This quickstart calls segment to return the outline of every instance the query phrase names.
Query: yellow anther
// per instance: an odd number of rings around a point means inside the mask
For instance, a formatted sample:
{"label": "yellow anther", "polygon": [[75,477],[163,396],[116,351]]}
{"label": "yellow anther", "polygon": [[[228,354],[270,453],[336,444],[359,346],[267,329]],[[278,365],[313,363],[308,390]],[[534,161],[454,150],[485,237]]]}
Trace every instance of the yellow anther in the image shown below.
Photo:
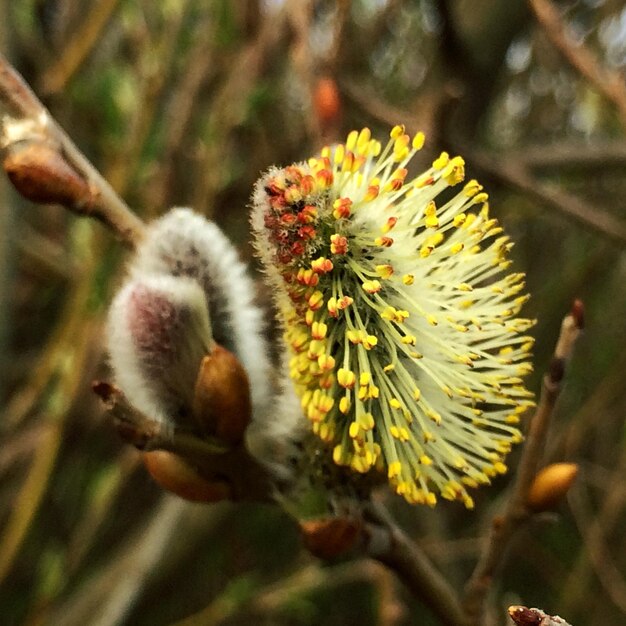
{"label": "yellow anther", "polygon": [[371,144],[371,132],[369,128],[363,128],[360,132],[356,143],[357,151],[360,154],[366,155]]}
{"label": "yellow anther", "polygon": [[423,146],[425,141],[425,137],[424,133],[420,131],[415,134],[412,141],[412,146],[414,150],[420,150]]}
{"label": "yellow anther", "polygon": [[505,474],[508,470],[507,466],[503,463],[499,461],[493,464],[493,469],[499,474]]}
{"label": "yellow anther", "polygon": [[464,161],[462,157],[456,156],[451,159],[442,172],[442,178],[450,185],[455,185],[462,181],[465,175],[464,166]]}
{"label": "yellow anther", "polygon": [[397,312],[395,308],[391,306],[387,306],[381,313],[380,315],[382,319],[388,320],[390,321],[395,320]]}
{"label": "yellow anther", "polygon": [[354,330],[349,330],[345,333],[347,338],[352,344],[357,345],[362,343],[363,339],[362,334],[360,331]]}
{"label": "yellow anther", "polygon": [[438,158],[434,161],[432,165],[435,170],[442,170],[448,163],[450,159],[447,152],[442,152]]}
{"label": "yellow anther", "polygon": [[324,305],[323,294],[321,291],[316,291],[308,298],[308,306],[311,311],[317,311]]}
{"label": "yellow anther", "polygon": [[311,338],[320,340],[326,337],[327,332],[328,328],[327,324],[320,322],[313,322],[311,328]]}
{"label": "yellow anther", "polygon": [[466,221],[466,214],[462,213],[456,215],[453,219],[453,225],[458,228],[459,227]]}
{"label": "yellow anther", "polygon": [[323,354],[318,357],[317,363],[322,371],[329,371],[335,368],[335,359],[331,355]]}
{"label": "yellow anther", "polygon": [[392,230],[395,226],[397,222],[397,217],[392,217],[388,218],[384,225],[380,228],[384,235],[385,234]]}
{"label": "yellow anther", "polygon": [[402,465],[400,461],[397,461],[390,463],[388,467],[388,477],[390,478],[394,478],[401,475],[402,469]]}
{"label": "yellow anther", "polygon": [[373,294],[379,292],[382,288],[381,283],[377,280],[368,280],[363,282],[362,286],[363,290],[368,293]]}
{"label": "yellow anther", "polygon": [[388,264],[383,265],[377,265],[375,268],[377,275],[383,279],[388,279],[393,275],[394,271],[393,267]]}
{"label": "yellow anther", "polygon": [[342,163],[344,159],[345,155],[345,146],[342,144],[340,144],[336,146],[333,158],[335,164],[338,165]]}
{"label": "yellow anther", "polygon": [[352,151],[355,147],[356,146],[359,135],[358,131],[354,130],[352,130],[349,134],[346,141],[346,145],[345,143],[347,149]]}
{"label": "yellow anther", "polygon": [[378,338],[374,335],[366,335],[363,340],[363,346],[366,350],[370,350],[378,344]]}
{"label": "yellow anther", "polygon": [[345,388],[350,389],[354,387],[356,381],[356,377],[355,373],[350,370],[344,368],[340,368],[337,372],[337,381],[339,385]]}
{"label": "yellow anther", "polygon": [[361,428],[366,431],[371,431],[375,426],[375,422],[372,414],[368,412],[364,412],[357,416],[357,420]]}
{"label": "yellow anther", "polygon": [[483,189],[483,186],[474,179],[468,181],[463,190],[464,194],[468,197],[473,197],[479,192]]}

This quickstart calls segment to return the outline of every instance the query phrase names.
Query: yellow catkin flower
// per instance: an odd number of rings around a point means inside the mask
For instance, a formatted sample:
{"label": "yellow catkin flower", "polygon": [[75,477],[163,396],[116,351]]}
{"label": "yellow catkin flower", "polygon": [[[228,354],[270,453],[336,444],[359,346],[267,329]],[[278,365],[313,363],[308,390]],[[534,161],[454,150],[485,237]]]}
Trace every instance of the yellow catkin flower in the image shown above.
{"label": "yellow catkin flower", "polygon": [[403,126],[395,126],[386,147],[371,137],[370,130],[352,131],[344,145],[323,148],[319,156],[285,168],[272,168],[257,184],[253,200],[257,248],[272,277],[285,330],[285,344],[292,356],[288,368],[304,412],[332,461],[359,474],[382,470],[394,491],[411,503],[434,506],[439,496],[473,506],[468,490],[490,482],[491,478],[506,471],[505,456],[522,438],[516,426],[525,410],[533,405],[532,394],[523,386],[523,379],[531,370],[532,339],[527,333],[534,321],[517,317],[526,299],[523,273],[509,273],[508,253],[512,245],[495,218],[489,216],[488,196],[475,179],[463,184],[466,166],[462,158],[442,153],[425,172],[409,179],[409,161],[425,142],[422,132],[409,138]]}

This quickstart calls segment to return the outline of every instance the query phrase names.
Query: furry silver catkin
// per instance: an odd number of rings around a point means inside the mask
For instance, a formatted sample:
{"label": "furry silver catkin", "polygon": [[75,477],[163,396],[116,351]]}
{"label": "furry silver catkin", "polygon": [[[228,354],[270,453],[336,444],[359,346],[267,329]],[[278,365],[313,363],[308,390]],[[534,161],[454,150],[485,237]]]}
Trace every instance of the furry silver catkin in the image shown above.
{"label": "furry silver catkin", "polygon": [[261,419],[267,412],[271,394],[271,370],[262,312],[254,303],[254,285],[235,248],[217,226],[188,208],[174,208],[148,226],[145,237],[128,266],[128,278],[113,301],[109,314],[107,332],[110,360],[117,384],[136,407],[163,423],[173,427],[181,421],[189,411],[193,387],[201,359],[215,341],[233,352],[242,363],[249,378],[254,420]]}

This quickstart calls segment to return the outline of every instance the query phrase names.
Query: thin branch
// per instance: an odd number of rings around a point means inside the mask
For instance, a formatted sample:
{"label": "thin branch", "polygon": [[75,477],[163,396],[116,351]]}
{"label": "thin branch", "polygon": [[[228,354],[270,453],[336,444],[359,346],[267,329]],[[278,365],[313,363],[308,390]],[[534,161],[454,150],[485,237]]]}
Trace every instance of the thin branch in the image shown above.
{"label": "thin branch", "polygon": [[463,155],[471,165],[499,183],[519,192],[540,204],[566,216],[623,246],[626,242],[626,222],[588,200],[583,200],[559,187],[541,182],[537,177],[533,176],[522,160],[518,161],[511,155],[495,155],[480,151],[476,151],[465,145],[452,145],[453,149]]}
{"label": "thin branch", "polygon": [[551,42],[559,51],[572,68],[587,80],[607,99],[617,108],[622,124],[626,126],[626,83],[622,75],[616,72],[612,72],[605,67],[587,47],[582,44],[574,43],[568,35],[561,16],[557,8],[548,0],[528,0],[529,5],[543,31]]}
{"label": "thin branch", "polygon": [[211,141],[203,144],[202,157],[197,161],[195,178],[201,182],[196,186],[192,205],[196,207],[210,208],[213,204],[212,199],[218,189],[229,176],[224,173],[230,161],[225,149],[230,145],[230,136],[234,128],[245,118],[249,95],[269,66],[269,62],[276,49],[286,39],[288,22],[286,6],[282,6],[266,14],[253,39],[243,47],[229,65],[229,71],[218,88],[212,100],[206,127],[210,129]]}
{"label": "thin branch", "polygon": [[[242,614],[252,621],[251,615],[265,616],[274,615],[297,598],[321,589],[335,589],[356,582],[368,582],[378,589],[386,587],[386,577],[391,575],[384,568],[368,560],[346,562],[332,567],[310,564],[281,579],[278,583],[272,583],[254,590],[249,594],[233,594],[232,589],[227,587],[225,591],[200,611],[172,624],[171,626],[202,626],[209,624],[215,626]],[[385,617],[385,606],[380,607],[378,624],[390,626],[399,622],[391,616]],[[387,613],[393,612],[392,608]]]}
{"label": "thin branch", "polygon": [[71,34],[57,61],[45,71],[41,78],[41,88],[44,93],[49,94],[61,92],[89,55],[101,38],[101,33],[120,4],[121,0],[96,0],[91,6],[87,15],[80,26]]}
{"label": "thin branch", "polygon": [[[47,623],[57,626],[78,626],[88,623],[94,626],[120,626],[127,623],[128,617],[147,586],[163,567],[164,560],[172,558],[172,543],[181,532],[193,533],[189,523],[193,505],[179,498],[164,495],[146,523],[121,545],[89,579],[53,611]],[[212,509],[212,517],[208,524],[217,524],[223,516],[222,509]]]}
{"label": "thin branch", "polygon": [[271,502],[272,488],[270,478],[265,469],[249,455],[243,444],[228,449],[196,436],[192,433],[171,429],[145,415],[132,406],[118,388],[106,382],[96,382],[93,386],[95,393],[101,398],[110,416],[114,419],[119,432],[126,441],[145,451],[164,450],[178,455],[194,464],[208,477],[218,476],[227,480],[232,490],[233,499],[238,501]]}
{"label": "thin branch", "polygon": [[589,565],[593,566],[598,579],[603,586],[607,595],[617,607],[626,613],[626,583],[618,567],[614,564],[609,543],[609,537],[622,518],[626,502],[626,487],[624,483],[624,473],[626,469],[626,450],[623,449],[606,485],[605,496],[599,509],[593,517],[589,516],[583,520],[582,503],[576,498],[571,499],[573,516],[583,540],[584,547],[577,560],[569,569],[569,574],[562,589],[560,606],[570,614],[576,614],[585,600],[585,593],[592,581],[592,577]]}
{"label": "thin branch", "polygon": [[523,449],[516,476],[506,507],[502,514],[493,520],[490,534],[480,558],[465,588],[464,608],[474,623],[478,623],[483,613],[485,602],[495,574],[502,562],[508,546],[516,531],[533,515],[526,503],[529,491],[540,465],[542,459],[548,428],[556,402],[559,396],[567,362],[571,356],[576,341],[584,325],[582,304],[576,301],[571,312],[563,319],[560,335],[548,371],[544,376],[540,399],[536,411],[530,421],[529,432]]}
{"label": "thin branch", "polygon": [[526,146],[521,150],[507,153],[507,158],[532,170],[538,169],[545,170],[581,170],[588,173],[590,169],[597,169],[603,171],[613,168],[623,168],[626,164],[626,141],[612,141],[590,145],[574,141],[564,141],[562,142],[552,142],[548,145],[532,145]]}
{"label": "thin branch", "polygon": [[[287,14],[290,26],[293,32],[293,38],[291,42],[291,56],[294,69],[298,75],[309,101],[314,102],[316,59],[310,45],[310,33],[313,14],[313,3],[309,0],[289,0],[286,5]],[[322,131],[319,121],[315,115],[310,114],[303,120],[313,144],[322,144]]]}
{"label": "thin branch", "polygon": [[[626,244],[626,223],[605,210],[558,188],[543,183],[531,174],[522,161],[518,161],[506,154],[496,156],[480,151],[476,151],[467,145],[455,144],[450,147],[463,155],[470,164],[495,180],[523,194],[539,203],[571,218],[621,245]],[[391,125],[404,121],[411,133],[420,130],[420,120],[413,112],[395,108],[382,101],[366,89],[350,84],[343,84],[345,93],[356,103],[376,119]]]}
{"label": "thin branch", "polygon": [[[0,142],[5,151],[4,167],[8,170],[8,160],[12,181],[23,195],[40,202],[59,201],[69,209],[81,215],[92,217],[104,223],[129,247],[135,247],[143,236],[144,224],[129,208],[59,126],[23,79],[4,57],[0,54],[0,102],[8,111],[8,116],[4,116]],[[72,183],[70,189],[66,189],[68,181]]]}
{"label": "thin branch", "polygon": [[543,183],[530,174],[529,170],[520,162],[515,161],[505,154],[499,157],[489,155],[480,151],[474,151],[464,146],[454,147],[466,157],[469,162],[488,176],[534,200],[538,203],[554,210],[573,219],[582,225],[590,228],[621,245],[626,245],[626,223],[622,220],[589,201],[580,198],[562,189]]}
{"label": "thin branch", "polygon": [[368,554],[394,571],[415,597],[421,600],[439,619],[444,626],[467,626],[467,621],[454,590],[421,549],[395,522],[383,507],[376,503],[372,503],[368,511],[374,523],[368,526],[369,538],[366,548]]}
{"label": "thin branch", "polygon": [[4,581],[13,566],[28,532],[32,525],[46,492],[61,443],[62,429],[60,424],[52,424],[49,419],[50,428],[44,433],[36,449],[26,477],[13,503],[10,518],[0,537],[0,582]]}
{"label": "thin branch", "polygon": [[210,13],[205,18],[198,21],[194,29],[191,49],[187,55],[182,73],[173,85],[160,122],[165,130],[161,149],[157,157],[155,173],[145,191],[146,203],[151,210],[166,206],[172,184],[176,162],[193,117],[197,113],[198,101],[203,87],[216,70],[216,63],[212,30],[215,26]]}

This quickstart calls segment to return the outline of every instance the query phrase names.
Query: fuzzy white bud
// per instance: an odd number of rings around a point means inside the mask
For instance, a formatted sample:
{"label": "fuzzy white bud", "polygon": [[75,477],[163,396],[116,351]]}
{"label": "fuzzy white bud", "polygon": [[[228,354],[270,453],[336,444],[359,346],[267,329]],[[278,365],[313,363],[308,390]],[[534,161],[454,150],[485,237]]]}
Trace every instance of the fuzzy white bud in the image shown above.
{"label": "fuzzy white bud", "polygon": [[189,423],[194,387],[202,359],[215,342],[235,354],[243,366],[249,379],[253,419],[265,415],[271,391],[269,359],[261,311],[253,302],[254,286],[234,247],[216,225],[187,208],[175,208],[148,226],[146,234],[129,266],[129,278],[111,305],[108,326],[108,346],[116,381],[131,403],[155,419],[171,425]]}
{"label": "fuzzy white bud", "polygon": [[202,289],[190,278],[144,275],[130,280],[115,297],[110,310],[108,328],[108,344],[111,363],[116,375],[116,381],[134,406],[148,415],[171,426],[183,416],[188,415],[192,402],[195,382],[202,358],[210,351],[211,335],[207,304]]}
{"label": "fuzzy white bud", "polygon": [[213,339],[236,355],[243,365],[249,378],[254,415],[265,411],[270,395],[270,365],[261,310],[254,303],[255,286],[234,246],[216,225],[188,208],[174,208],[149,226],[146,236],[130,266],[131,276],[137,278],[147,275],[160,274],[185,277],[195,280],[204,292],[208,307]]}

